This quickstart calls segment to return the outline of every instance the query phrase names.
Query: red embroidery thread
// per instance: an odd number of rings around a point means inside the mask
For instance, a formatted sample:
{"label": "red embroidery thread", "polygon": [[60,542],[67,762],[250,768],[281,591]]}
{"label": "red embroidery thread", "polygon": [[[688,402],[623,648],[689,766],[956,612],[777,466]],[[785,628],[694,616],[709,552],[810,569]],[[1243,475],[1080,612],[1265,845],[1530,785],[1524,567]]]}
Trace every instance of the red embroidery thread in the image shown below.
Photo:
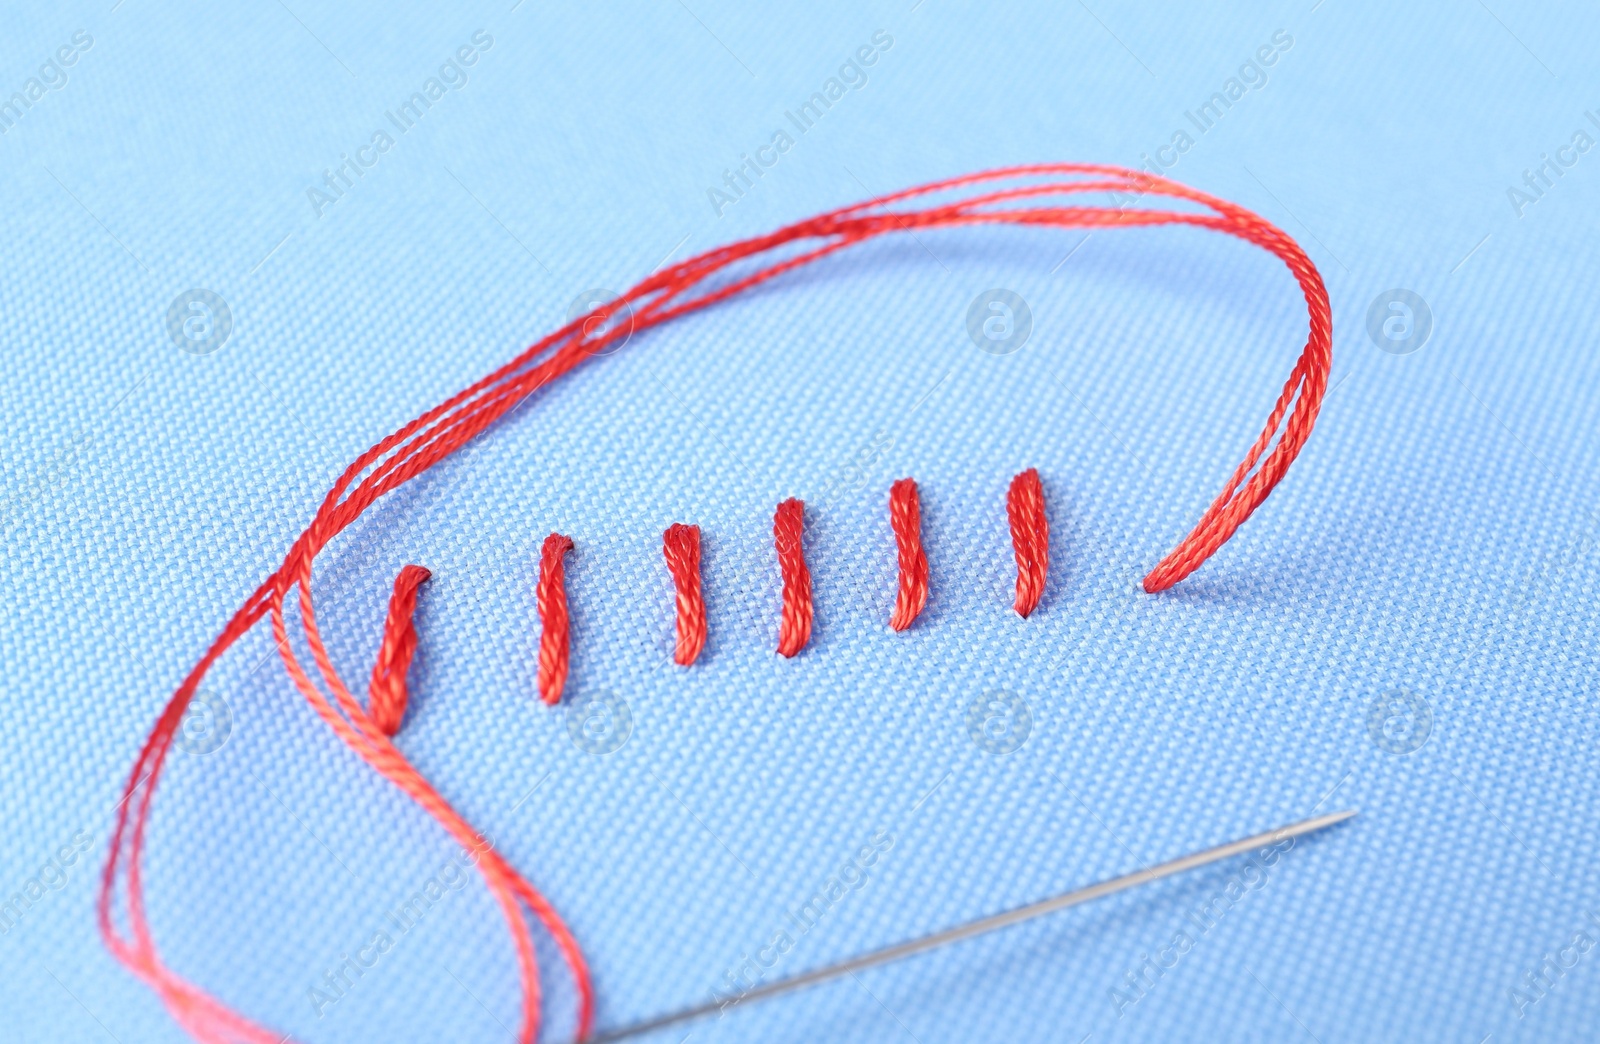
{"label": "red embroidery thread", "polygon": [[413,620],[418,587],[432,576],[428,569],[409,563],[397,575],[389,604],[383,637],[375,662],[369,689],[369,714],[384,735],[393,737],[401,727],[408,701],[406,678],[418,641]]}
{"label": "red embroidery thread", "polygon": [[1022,617],[1027,618],[1037,606],[1043,593],[1047,575],[1049,556],[1049,536],[1042,485],[1037,469],[1030,468],[1014,477],[1008,490],[1007,511],[1017,571],[1014,609]]}
{"label": "red embroidery thread", "polygon": [[674,523],[663,534],[663,552],[676,589],[676,635],[675,662],[684,666],[692,665],[701,653],[707,638],[706,607],[702,591],[701,564],[701,532],[698,526]]}
{"label": "red embroidery thread", "polygon": [[554,706],[560,702],[568,673],[570,646],[570,626],[565,583],[563,556],[575,546],[571,538],[552,532],[542,545],[536,600],[542,626],[539,653],[537,682],[541,697],[546,704]]}
{"label": "red embroidery thread", "polygon": [[921,537],[921,521],[919,492],[916,482],[910,478],[904,478],[892,484],[889,500],[890,523],[897,543],[899,578],[897,600],[889,622],[889,627],[898,632],[907,630],[926,605],[929,592],[929,568]]}
{"label": "red embroidery thread", "polygon": [[809,641],[813,619],[813,610],[810,574],[805,560],[803,546],[804,506],[801,500],[790,498],[777,505],[774,521],[774,538],[782,581],[782,604],[777,652],[790,659],[799,653]]}
{"label": "red embroidery thread", "polygon": [[[313,559],[374,502],[447,457],[530,396],[625,337],[728,299],[766,281],[877,236],[932,228],[1001,224],[1089,229],[1184,225],[1226,233],[1274,253],[1294,275],[1308,308],[1309,337],[1259,436],[1189,535],[1144,578],[1145,591],[1164,591],[1201,565],[1267,497],[1299,453],[1314,426],[1331,366],[1331,308],[1322,278],[1307,255],[1285,232],[1243,207],[1147,172],[1096,164],[1051,163],[1003,168],[930,183],[805,219],[767,234],[715,248],[650,275],[619,299],[634,312],[632,323],[590,324],[593,315],[578,317],[533,344],[497,370],[401,427],[365,451],[342,473],[280,565],[242,604],[171,695],[131,767],[118,809],[97,899],[98,928],[111,954],[157,992],[175,1020],[198,1040],[282,1044],[283,1035],[247,1019],[167,967],[157,950],[145,909],[142,872],[147,826],[156,789],[183,716],[213,664],[260,621],[268,617],[287,673],[319,717],[374,769],[405,792],[463,846],[475,846],[479,836],[378,728],[335,671],[317,628],[311,591]],[[593,1021],[593,992],[587,965],[565,924],[534,887],[492,849],[480,857],[478,868],[505,915],[517,958],[523,999],[519,1042],[533,1044],[540,1024],[540,982],[526,913],[536,916],[555,942],[573,977],[578,997],[578,1037],[587,1036]],[[1188,210],[1070,205],[1059,199],[1026,205],[1043,197],[1110,192],[1132,199],[1162,196],[1195,205]],[[297,587],[301,633],[331,703],[290,645],[283,601]],[[901,208],[910,201],[1001,181],[1027,181],[921,207]],[[730,266],[800,243],[779,260],[710,284]],[[115,916],[120,892],[125,928]]]}

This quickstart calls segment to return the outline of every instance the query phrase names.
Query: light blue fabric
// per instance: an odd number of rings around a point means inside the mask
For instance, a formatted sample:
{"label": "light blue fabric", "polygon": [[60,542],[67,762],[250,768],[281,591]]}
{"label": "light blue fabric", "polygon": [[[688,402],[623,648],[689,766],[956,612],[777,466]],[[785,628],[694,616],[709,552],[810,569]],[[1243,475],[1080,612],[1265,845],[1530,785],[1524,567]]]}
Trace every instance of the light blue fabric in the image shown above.
{"label": "light blue fabric", "polygon": [[[1304,340],[1304,307],[1286,270],[1263,251],[1194,229],[1094,234],[969,230],[883,240],[634,341],[540,396],[477,443],[375,508],[319,560],[320,613],[347,679],[366,678],[394,573],[407,561],[429,566],[403,748],[568,917],[594,968],[602,1028],[704,1000],[784,930],[793,944],[767,975],[787,974],[1322,811],[1355,807],[1358,819],[1258,866],[1240,860],[694,1027],[694,1041],[1590,1041],[1600,1006],[1600,940],[1595,707],[1600,465],[1595,454],[1600,151],[1557,151],[1597,127],[1599,22],[1583,3],[1021,3],[595,4],[9,3],[0,36],[0,92],[24,95],[1,138],[5,569],[0,570],[0,895],[40,894],[0,938],[0,1040],[170,1042],[183,1039],[158,1002],[100,948],[92,900],[119,786],[160,706],[236,605],[271,571],[342,467],[366,446],[559,324],[584,290],[626,287],[660,264],[826,209],[938,177],[1044,159],[1142,164],[1182,131],[1193,141],[1168,173],[1260,211],[1303,243],[1329,283],[1336,323],[1334,388],[1291,476],[1214,561],[1170,594],[1145,596],[1137,581],[1191,526],[1256,433]],[[477,879],[452,890],[320,1016],[309,991],[459,856],[427,818],[345,751],[292,690],[258,629],[205,686],[232,717],[223,746],[175,756],[157,803],[147,873],[151,920],[170,964],[260,1020],[305,1041],[504,1041],[518,1014],[514,962],[498,912]],[[625,698],[633,732],[616,752],[588,754],[534,694],[536,552],[550,530],[572,534],[573,695]],[[818,609],[814,642],[793,662],[774,656],[778,581],[769,539],[773,505],[805,498]],[[1055,557],[1043,605],[1030,621],[1011,615],[1005,484],[1029,465],[1045,477]],[[699,667],[676,669],[660,531],[676,520],[704,528],[711,638]],[[887,630],[895,574],[884,501],[899,476],[921,482],[933,597],[910,633]],[[1033,313],[1030,340],[1009,356],[980,352],[966,332],[968,303],[992,287],[1019,293]],[[967,731],[973,701],[998,691],[1025,701],[1032,731],[1015,753],[990,754]],[[720,216],[709,192],[781,129],[794,144]],[[1368,307],[1391,288],[1419,294],[1433,318],[1427,343],[1400,355],[1407,315]],[[570,1032],[573,991],[545,948],[551,1040]],[[787,118],[834,76],[857,82],[803,133]],[[840,873],[858,883],[802,934],[791,917]],[[375,161],[331,204],[324,172],[360,155]],[[189,310],[191,288],[221,297],[232,329],[205,355],[220,310]],[[457,80],[411,122],[399,108],[432,77]],[[1190,915],[1219,893],[1225,913],[1207,932]],[[1230,77],[1258,83],[1222,108]]]}

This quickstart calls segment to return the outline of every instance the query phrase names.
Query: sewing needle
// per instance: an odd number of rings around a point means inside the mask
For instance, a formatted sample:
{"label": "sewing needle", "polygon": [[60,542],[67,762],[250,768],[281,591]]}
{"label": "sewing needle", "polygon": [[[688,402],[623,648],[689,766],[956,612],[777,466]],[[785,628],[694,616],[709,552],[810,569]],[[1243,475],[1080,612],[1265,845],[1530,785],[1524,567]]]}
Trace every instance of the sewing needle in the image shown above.
{"label": "sewing needle", "polygon": [[1195,853],[1014,909],[986,917],[820,968],[753,988],[734,1001],[720,1003],[715,1001],[658,1017],[589,1038],[587,1044],[606,1044],[642,1035],[673,1025],[712,1015],[730,1007],[789,992],[1014,925],[1247,852],[1255,848],[1316,832],[1351,818],[1357,812],[1349,810],[1319,816]]}

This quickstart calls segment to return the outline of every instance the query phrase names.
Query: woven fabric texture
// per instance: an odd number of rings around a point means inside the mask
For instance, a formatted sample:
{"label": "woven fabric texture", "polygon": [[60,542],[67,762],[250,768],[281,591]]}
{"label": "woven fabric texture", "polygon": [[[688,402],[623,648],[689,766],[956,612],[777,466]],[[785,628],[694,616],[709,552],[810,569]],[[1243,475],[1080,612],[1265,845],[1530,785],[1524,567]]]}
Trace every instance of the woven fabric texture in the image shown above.
{"label": "woven fabric texture", "polygon": [[[162,1006],[100,947],[92,904],[119,787],[161,705],[234,608],[275,567],[341,469],[363,449],[565,321],[574,303],[629,286],[663,263],[821,211],[939,177],[1046,159],[1145,165],[1256,210],[1301,241],[1327,279],[1336,315],[1333,385],[1316,432],[1283,485],[1210,564],[1167,594],[1146,596],[1138,580],[1197,520],[1257,431],[1305,339],[1305,311],[1291,276],[1265,252],[1205,231],[945,231],[884,239],[645,335],[540,394],[456,456],[376,506],[317,561],[320,621],[347,680],[368,677],[396,572],[426,566],[402,748],[563,911],[593,965],[602,1030],[706,999],[786,932],[771,979],[1327,810],[1361,815],[1256,870],[1239,860],[693,1027],[694,1041],[1572,1041],[1593,1039],[1600,1002],[1600,923],[1596,716],[1600,455],[1595,454],[1600,210],[1600,18],[1579,2],[842,2],[214,4],[7,3],[0,38],[0,108],[3,558],[0,574],[0,898],[25,897],[0,937],[0,1042],[180,1042]],[[514,957],[497,909],[439,829],[341,746],[294,692],[259,628],[206,681],[207,707],[158,792],[146,872],[151,921],[169,963],[242,1011],[303,1041],[505,1041],[518,1013]],[[571,700],[610,700],[613,751],[599,719],[541,706],[536,693],[538,548],[549,532],[570,534]],[[774,505],[804,499],[817,620],[809,648],[778,657]],[[1049,507],[1051,575],[1038,611],[1018,619],[1004,497],[1012,475],[1038,467]],[[673,592],[660,535],[674,521],[700,525],[710,639],[693,669],[673,665]],[[909,632],[889,631],[897,574],[887,490],[904,475],[918,480],[932,597]],[[1026,342],[1004,354],[968,334],[969,308],[993,288],[1019,295],[1032,318]],[[395,945],[334,1004],[314,1003],[325,973],[385,929]],[[573,991],[546,947],[547,1041],[570,1035]],[[405,933],[387,916],[436,878],[440,899]],[[839,877],[855,883],[819,913],[806,905]],[[734,199],[735,167],[775,156]],[[1180,934],[1191,941],[1172,967],[1150,969]]]}

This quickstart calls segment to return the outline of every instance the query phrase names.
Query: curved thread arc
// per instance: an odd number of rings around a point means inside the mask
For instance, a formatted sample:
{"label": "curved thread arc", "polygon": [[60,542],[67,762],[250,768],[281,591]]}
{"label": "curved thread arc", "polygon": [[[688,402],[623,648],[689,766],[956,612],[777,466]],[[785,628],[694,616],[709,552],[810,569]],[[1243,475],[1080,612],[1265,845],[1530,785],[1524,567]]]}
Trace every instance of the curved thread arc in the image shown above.
{"label": "curved thread arc", "polygon": [[[155,948],[144,904],[143,853],[152,800],[182,717],[211,666],[246,633],[269,614],[284,666],[315,712],[374,769],[396,784],[463,844],[476,844],[477,833],[410,763],[354,699],[333,668],[315,625],[311,589],[313,558],[379,498],[430,468],[542,388],[623,337],[723,301],[768,280],[879,235],[923,229],[988,224],[1096,229],[1186,225],[1227,233],[1274,253],[1295,276],[1308,307],[1309,338],[1255,442],[1190,533],[1143,578],[1144,590],[1157,593],[1180,581],[1213,554],[1270,494],[1309,437],[1327,387],[1331,358],[1331,307],[1320,273],[1298,244],[1282,230],[1242,207],[1157,175],[1108,165],[1053,163],[1004,168],[938,181],[806,219],[768,234],[719,247],[652,274],[620,298],[635,312],[632,324],[588,324],[582,315],[538,341],[492,373],[409,422],[360,455],[341,475],[281,564],[238,609],[169,699],[141,748],[124,786],[97,899],[98,928],[113,955],[158,993],[176,1021],[199,1041],[282,1044],[284,1037],[239,1014],[166,966]],[[562,920],[527,880],[492,850],[479,861],[480,871],[506,916],[518,962],[524,1001],[518,1040],[533,1044],[540,1024],[538,973],[526,914],[532,914],[554,939],[574,979],[578,997],[578,1035],[586,1036],[592,1023],[593,997],[587,966]],[[1046,197],[1101,192],[1164,197],[1196,205],[1201,211],[1030,204]],[[299,587],[300,636],[310,649],[319,675],[338,705],[331,704],[291,648],[283,599]],[[917,209],[900,209],[907,201],[991,182],[1042,179]],[[794,243],[801,251],[709,288],[706,281],[733,265]],[[120,884],[127,933],[113,915]]]}

